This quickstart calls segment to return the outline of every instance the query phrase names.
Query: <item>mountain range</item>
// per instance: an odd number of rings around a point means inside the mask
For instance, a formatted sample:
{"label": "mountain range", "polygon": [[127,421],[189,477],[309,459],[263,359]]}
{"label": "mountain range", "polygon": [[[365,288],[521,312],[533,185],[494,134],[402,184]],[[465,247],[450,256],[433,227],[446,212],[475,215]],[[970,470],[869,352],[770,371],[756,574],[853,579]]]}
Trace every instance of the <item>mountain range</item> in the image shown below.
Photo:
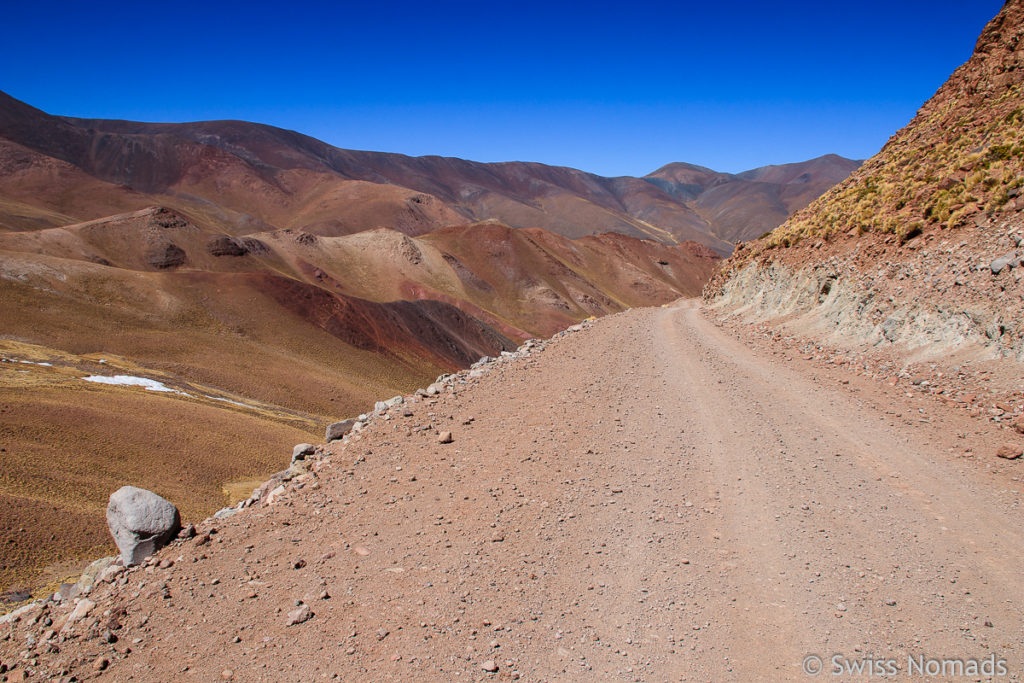
{"label": "mountain range", "polygon": [[509,350],[530,336],[548,336],[586,318],[696,295],[735,240],[765,232],[858,165],[836,156],[733,175],[675,163],[644,178],[604,178],[574,169],[516,162],[489,164],[442,157],[417,157],[339,149],[298,133],[241,121],[159,124],[55,117],[0,93],[0,422],[5,468],[0,478],[1,587],[38,575],[60,578],[62,562],[95,554],[108,543],[102,520],[107,493],[125,483],[151,488],[176,500],[187,518],[205,516],[283,466],[294,443],[319,439],[325,423],[367,411],[377,399],[429,384],[435,377]]}
{"label": "mountain range", "polygon": [[[973,54],[881,151],[815,200],[813,184],[836,167],[834,158],[731,175],[674,163],[642,179],[608,179],[532,164],[490,164],[333,150],[283,131],[232,123],[161,125],[59,120],[23,107],[8,128],[0,243],[0,576],[2,680],[685,680],[798,680],[823,672],[1016,680],[1024,641],[1024,588],[1015,549],[1023,546],[1024,383],[1024,0],[1009,0],[980,35]],[[770,223],[769,204],[786,222],[721,259],[715,249]],[[716,226],[685,242],[680,206]],[[639,233],[594,232],[593,215],[631,226]]]}
{"label": "mountain range", "polygon": [[860,163],[831,154],[809,161],[729,174],[683,163],[670,164],[644,177],[602,177],[574,169],[526,162],[482,163],[436,156],[419,157],[340,149],[302,134],[256,123],[225,121],[167,124],[54,117],[0,92],[0,229],[17,230],[53,227],[159,204],[186,212],[207,227],[234,235],[290,228],[322,236],[338,236],[385,226],[415,237],[439,228],[493,219],[515,228],[537,227],[572,238],[609,231],[669,243],[694,240],[725,256],[734,242],[758,237],[852,172]]}

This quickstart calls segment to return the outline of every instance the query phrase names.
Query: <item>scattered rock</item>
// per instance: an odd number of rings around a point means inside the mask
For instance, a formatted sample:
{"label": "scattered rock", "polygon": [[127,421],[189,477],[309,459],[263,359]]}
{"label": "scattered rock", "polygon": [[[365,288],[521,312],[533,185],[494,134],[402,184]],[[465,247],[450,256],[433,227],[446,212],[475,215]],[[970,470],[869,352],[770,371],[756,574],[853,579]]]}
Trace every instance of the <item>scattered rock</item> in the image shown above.
{"label": "scattered rock", "polygon": [[1020,434],[1024,434],[1024,414],[1015,420],[1012,424],[1013,428]]}
{"label": "scattered rock", "polygon": [[65,601],[74,599],[79,596],[79,588],[77,584],[78,583],[62,582],[58,588],[57,592],[54,594],[55,600]]}
{"label": "scattered rock", "polygon": [[1024,449],[1016,445],[1007,443],[999,447],[996,451],[996,455],[997,457],[1009,460],[1014,460],[1020,458],[1024,453]]}
{"label": "scattered rock", "polygon": [[282,485],[280,485],[275,488],[271,490],[267,497],[266,501],[266,505],[273,505],[277,500],[279,498],[286,493],[286,488]]}
{"label": "scattered rock", "polygon": [[82,599],[77,602],[75,607],[69,615],[61,630],[65,632],[71,629],[76,622],[87,616],[95,606],[95,603],[87,599]]}
{"label": "scattered rock", "polygon": [[316,449],[315,445],[307,443],[303,443],[293,446],[292,463],[300,460],[304,460],[309,456],[314,454]]}
{"label": "scattered rock", "polygon": [[23,606],[6,614],[0,616],[0,624],[5,624],[15,622],[31,612],[40,608],[40,604],[37,601]]}
{"label": "scattered rock", "polygon": [[494,660],[487,660],[481,664],[481,668],[486,672],[490,673],[494,673],[498,671],[498,666]]}
{"label": "scattered rock", "polygon": [[325,441],[329,443],[336,440],[340,439],[352,431],[357,421],[354,417],[333,423],[327,427],[325,435]]}
{"label": "scattered rock", "polygon": [[196,535],[196,530],[194,524],[188,524],[181,529],[177,535],[178,538],[184,540],[190,539]]}
{"label": "scattered rock", "polygon": [[129,566],[137,564],[175,537],[180,528],[180,518],[177,508],[167,500],[150,491],[131,486],[124,486],[111,495],[107,508],[106,515],[109,529],[120,551],[123,564]]}
{"label": "scattered rock", "polygon": [[98,656],[93,662],[92,667],[96,672],[103,671],[108,667],[110,662],[108,658],[103,656]]}
{"label": "scattered rock", "polygon": [[124,566],[117,564],[112,564],[104,569],[98,576],[97,581],[101,583],[110,583],[125,570]]}
{"label": "scattered rock", "polygon": [[81,576],[75,585],[76,590],[75,594],[84,596],[89,594],[99,579],[105,571],[113,566],[117,558],[115,557],[105,557],[91,563],[83,572]]}
{"label": "scattered rock", "polygon": [[301,624],[309,620],[313,615],[307,604],[303,604],[288,613],[288,617],[287,626],[292,626]]}
{"label": "scattered rock", "polygon": [[1007,267],[1011,268],[1017,263],[1017,257],[1015,253],[1009,253],[995,259],[990,263],[989,267],[993,274],[998,274]]}
{"label": "scattered rock", "polygon": [[453,442],[453,434],[449,431],[441,431],[438,436],[438,442],[442,444],[447,444]]}

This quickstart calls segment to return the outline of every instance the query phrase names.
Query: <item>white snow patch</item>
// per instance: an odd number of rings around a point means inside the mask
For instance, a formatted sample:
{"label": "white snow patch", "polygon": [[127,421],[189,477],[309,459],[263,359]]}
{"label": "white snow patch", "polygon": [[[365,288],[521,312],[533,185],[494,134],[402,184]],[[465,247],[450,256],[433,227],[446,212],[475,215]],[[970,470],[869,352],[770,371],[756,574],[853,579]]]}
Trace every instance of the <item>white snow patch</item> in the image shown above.
{"label": "white snow patch", "polygon": [[148,378],[125,375],[105,376],[91,375],[81,379],[90,382],[112,385],[140,386],[150,391],[184,394],[184,392],[168,387],[161,382]]}
{"label": "white snow patch", "polygon": [[246,408],[251,409],[255,409],[254,407],[247,404],[225,398],[208,395],[204,395],[205,397],[210,399],[227,403]]}

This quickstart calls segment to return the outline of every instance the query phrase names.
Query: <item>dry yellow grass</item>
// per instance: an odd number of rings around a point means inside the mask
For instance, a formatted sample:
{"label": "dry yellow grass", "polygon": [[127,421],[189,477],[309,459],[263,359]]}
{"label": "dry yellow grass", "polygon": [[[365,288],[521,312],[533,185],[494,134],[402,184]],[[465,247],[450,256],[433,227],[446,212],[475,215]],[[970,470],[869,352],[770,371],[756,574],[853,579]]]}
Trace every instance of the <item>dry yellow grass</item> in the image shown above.
{"label": "dry yellow grass", "polygon": [[859,170],[765,237],[764,248],[789,247],[809,237],[825,238],[842,231],[894,233],[903,240],[929,227],[956,228],[978,212],[996,212],[1008,201],[1010,191],[1024,184],[1024,86],[1017,84],[979,110],[957,96],[926,106],[911,125],[893,137],[878,155],[867,161]]}
{"label": "dry yellow grass", "polygon": [[[190,379],[265,402],[332,419],[360,413],[382,394],[426,384],[444,370],[417,357],[388,356],[354,347],[282,309],[253,282],[233,274],[135,272],[34,255],[26,259],[25,269],[35,269],[25,284],[0,280],[0,320],[4,320],[0,335],[80,355],[110,354],[131,360],[148,369]],[[10,255],[9,264],[22,256]]]}
{"label": "dry yellow grass", "polygon": [[[237,499],[236,485],[228,494],[224,487],[232,482],[249,484],[287,466],[293,444],[318,439],[322,421],[290,411],[278,411],[264,404],[250,409],[205,397],[195,385],[183,385],[193,396],[152,392],[141,388],[93,384],[81,380],[95,361],[36,346],[7,342],[0,345],[4,358],[54,363],[53,368],[15,361],[0,364],[0,587],[21,584],[40,589],[54,575],[46,567],[66,566],[115,551],[106,529],[104,511],[109,494],[126,483],[154,490],[175,503],[186,520],[198,520]],[[161,380],[167,377],[117,361],[100,365],[106,374],[141,374]]]}

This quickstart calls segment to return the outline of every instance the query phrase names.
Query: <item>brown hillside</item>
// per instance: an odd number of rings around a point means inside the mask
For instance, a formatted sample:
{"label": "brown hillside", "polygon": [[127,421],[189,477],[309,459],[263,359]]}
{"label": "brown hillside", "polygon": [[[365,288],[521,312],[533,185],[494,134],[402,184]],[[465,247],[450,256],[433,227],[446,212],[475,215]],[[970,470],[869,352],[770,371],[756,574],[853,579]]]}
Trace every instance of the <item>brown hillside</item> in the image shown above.
{"label": "brown hillside", "polygon": [[[10,551],[0,571],[0,591],[16,584],[39,590],[77,568],[76,561],[107,549],[102,507],[109,492],[128,482],[170,493],[191,520],[207,515],[230,501],[228,492],[287,466],[291,444],[318,439],[328,422],[369,410],[378,399],[429,384],[438,374],[464,368],[484,355],[495,356],[530,336],[548,335],[586,317],[695,295],[719,259],[708,248],[691,243],[671,246],[614,234],[573,240],[538,229],[518,230],[495,223],[457,226],[414,237],[387,228],[334,237],[287,229],[234,237],[208,228],[190,215],[163,207],[150,207],[101,219],[40,230],[0,233],[0,317],[4,322],[0,344],[0,397],[6,478],[0,483],[0,519],[7,530],[24,528],[28,515],[36,520],[31,534],[13,533],[2,540]],[[159,381],[182,393],[153,393],[141,388],[87,384],[81,378],[92,375],[142,377]],[[33,467],[45,462],[48,475],[43,478]],[[41,453],[60,452],[59,465]]]}
{"label": "brown hillside", "polygon": [[705,291],[725,307],[767,317],[782,316],[804,329],[877,345],[896,344],[946,353],[982,348],[985,354],[1024,359],[1024,287],[1021,269],[1024,196],[1024,1],[1010,0],[981,33],[973,54],[921,109],[908,126],[894,135],[879,154],[763,239],[743,246],[726,264]]}
{"label": "brown hillside", "polygon": [[[298,133],[240,121],[159,124],[55,117],[0,93],[0,340],[13,379],[1,387],[11,453],[58,449],[83,463],[106,459],[119,464],[96,479],[81,478],[82,467],[67,466],[66,487],[88,486],[93,498],[71,498],[52,488],[32,500],[44,522],[33,537],[14,535],[18,548],[0,583],[30,578],[52,562],[78,559],[101,534],[100,493],[118,487],[122,470],[158,473],[176,491],[187,514],[208,514],[228,499],[229,478],[265,476],[287,463],[286,441],[307,440],[332,420],[362,413],[377,399],[409,390],[532,336],[547,336],[584,318],[695,295],[738,232],[716,225],[719,216],[675,185],[681,176],[604,178],[573,169],[520,162],[485,164],[444,157],[418,157],[339,149]],[[229,439],[241,432],[260,434],[264,446],[238,453],[217,439],[183,438],[181,464],[216,453],[222,466],[197,469],[207,479],[198,487],[151,443],[154,429],[165,437],[175,419],[207,424]],[[88,374],[140,376],[181,390],[155,395],[140,387],[80,386]],[[742,203],[745,215],[783,217],[750,195]],[[38,426],[48,411],[63,421],[60,439]],[[134,398],[129,430],[108,430]],[[4,490],[13,495],[29,484],[23,476]],[[21,504],[5,502],[3,523]],[[61,528],[59,509],[78,521]]]}
{"label": "brown hillside", "polygon": [[834,185],[844,179],[859,166],[859,162],[831,154],[804,162],[763,167],[734,175],[720,173],[701,167],[680,163],[668,164],[645,178],[671,194],[683,200],[723,239],[736,243],[755,239],[784,222],[792,213],[804,207]]}
{"label": "brown hillside", "polygon": [[[95,219],[123,210],[158,204],[186,212],[205,225],[232,235],[289,228],[332,237],[385,226],[415,236],[442,227],[492,219],[517,228],[538,227],[573,238],[612,231],[668,243],[696,240],[723,255],[731,252],[733,240],[754,237],[784,219],[773,196],[765,205],[761,194],[753,193],[743,201],[742,216],[707,197],[699,208],[694,202],[706,187],[680,182],[681,176],[667,167],[645,178],[606,178],[568,168],[521,162],[484,164],[452,158],[420,157],[339,149],[298,133],[246,122],[230,121],[163,124],[65,118],[48,115],[0,92],[0,141],[12,146],[0,178],[0,227],[21,230]],[[808,162],[812,181],[803,183],[800,193],[819,192],[837,180],[819,170],[819,160]],[[762,181],[776,194],[790,192],[791,181]],[[747,215],[757,216],[756,233],[742,228]],[[740,177],[703,170],[702,172],[746,185]],[[40,182],[59,168],[59,182]],[[79,192],[77,184],[92,185],[93,193]],[[84,175],[76,184],[71,168]]]}

